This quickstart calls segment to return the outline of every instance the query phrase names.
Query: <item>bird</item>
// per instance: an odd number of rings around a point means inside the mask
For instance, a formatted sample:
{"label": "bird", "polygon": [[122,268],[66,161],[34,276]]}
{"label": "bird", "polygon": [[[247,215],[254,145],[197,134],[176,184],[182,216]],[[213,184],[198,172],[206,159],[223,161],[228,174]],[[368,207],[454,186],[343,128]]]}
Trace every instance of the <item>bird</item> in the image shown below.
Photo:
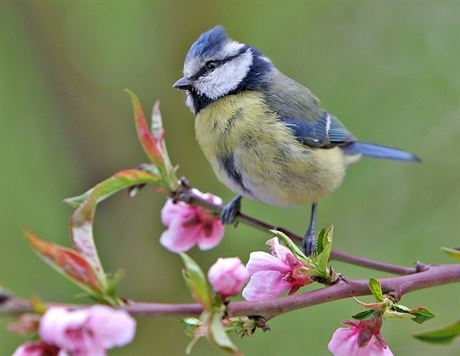
{"label": "bird", "polygon": [[173,84],[174,88],[186,91],[186,104],[195,116],[195,136],[205,156],[210,163],[218,179],[237,194],[222,210],[221,219],[224,224],[234,224],[240,211],[242,197],[285,208],[311,204],[310,223],[301,245],[308,256],[316,252],[316,219],[318,202],[336,190],[342,182],[348,165],[357,161],[363,156],[400,161],[419,162],[419,158],[411,153],[394,148],[360,141],[333,115],[321,107],[319,99],[306,87],[287,76],[277,69],[271,60],[254,47],[234,40],[227,33],[223,27],[219,25],[201,34],[188,51],[185,57],[182,77]]}

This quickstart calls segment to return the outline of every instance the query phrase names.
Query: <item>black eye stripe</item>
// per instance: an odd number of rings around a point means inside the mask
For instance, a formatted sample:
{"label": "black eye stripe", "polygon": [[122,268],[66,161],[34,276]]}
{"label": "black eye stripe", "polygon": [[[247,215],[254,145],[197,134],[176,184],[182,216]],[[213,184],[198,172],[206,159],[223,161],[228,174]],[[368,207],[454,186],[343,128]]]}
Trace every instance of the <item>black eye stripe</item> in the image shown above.
{"label": "black eye stripe", "polygon": [[230,61],[239,56],[247,51],[249,47],[248,46],[244,46],[235,54],[220,60],[211,60],[207,61],[205,65],[202,67],[200,69],[196,74],[192,76],[192,79],[195,80],[206,74],[209,70],[206,66],[207,63],[211,62],[215,62],[218,66],[216,68]]}

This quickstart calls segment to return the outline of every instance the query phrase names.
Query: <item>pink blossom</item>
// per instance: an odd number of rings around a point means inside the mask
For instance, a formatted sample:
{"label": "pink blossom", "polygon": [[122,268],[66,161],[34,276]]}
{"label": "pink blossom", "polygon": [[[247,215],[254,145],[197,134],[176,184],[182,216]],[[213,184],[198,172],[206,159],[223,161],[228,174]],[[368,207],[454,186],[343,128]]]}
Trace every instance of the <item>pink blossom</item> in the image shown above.
{"label": "pink blossom", "polygon": [[219,258],[216,263],[212,265],[208,272],[208,278],[215,291],[223,297],[238,295],[242,288],[249,278],[249,273],[245,266],[241,263],[240,259],[235,257],[236,258]]}
{"label": "pink blossom", "polygon": [[361,321],[348,320],[343,323],[352,326],[348,328],[340,328],[335,331],[328,345],[329,350],[336,356],[394,356],[384,340],[380,330],[382,323],[380,316],[369,320]]}
{"label": "pink blossom", "polygon": [[12,356],[59,356],[60,352],[59,348],[53,345],[48,344],[45,342],[40,340],[38,341],[34,341],[25,343],[19,346],[13,354]]}
{"label": "pink blossom", "polygon": [[106,349],[123,346],[131,342],[134,337],[136,326],[135,320],[127,313],[121,310],[116,310],[106,306],[97,305],[88,308],[75,310],[71,311],[62,307],[51,307],[42,318],[40,323],[39,332],[42,339],[46,342],[57,346],[75,356],[80,355],[106,355]]}
{"label": "pink blossom", "polygon": [[[207,250],[212,248],[219,244],[224,234],[224,228],[218,215],[215,215],[203,207],[189,205],[183,202],[178,202],[174,203],[170,198],[166,203],[162,210],[161,216],[162,222],[168,229],[161,234],[160,242],[164,247],[173,252],[183,252],[191,249],[196,243],[201,250]],[[194,189],[194,193],[211,202],[217,204],[223,204],[220,198],[209,193],[204,194]]]}
{"label": "pink blossom", "polygon": [[313,281],[308,273],[308,267],[296,258],[289,249],[279,244],[278,239],[276,237],[266,242],[271,248],[271,254],[263,252],[252,252],[246,267],[252,277],[242,293],[245,299],[251,301],[274,299],[284,292],[290,290],[289,295],[291,295],[303,286],[310,284]]}

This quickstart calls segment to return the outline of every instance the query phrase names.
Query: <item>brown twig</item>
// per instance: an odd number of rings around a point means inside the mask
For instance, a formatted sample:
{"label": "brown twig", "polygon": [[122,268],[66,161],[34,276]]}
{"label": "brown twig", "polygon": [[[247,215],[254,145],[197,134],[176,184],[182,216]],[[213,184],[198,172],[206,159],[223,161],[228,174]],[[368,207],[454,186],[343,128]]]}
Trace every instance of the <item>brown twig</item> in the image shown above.
{"label": "brown twig", "polygon": [[[352,255],[344,252],[333,250],[331,254],[331,259],[363,267],[400,275],[406,275],[418,272],[424,268],[422,264],[419,265],[422,269],[413,268],[397,265],[387,263]],[[189,183],[185,179],[181,179],[182,184],[181,189],[172,197],[176,200],[185,202],[194,205],[198,205],[206,208],[216,213],[220,213],[223,208],[222,205],[212,203],[202,198],[193,192]],[[240,212],[237,218],[238,221],[264,231],[275,230],[281,231],[293,240],[297,242],[302,241],[302,237],[286,229],[269,224]]]}
{"label": "brown twig", "polygon": [[[280,298],[268,301],[254,302],[239,301],[229,303],[228,311],[231,316],[246,315],[259,315],[269,318],[298,309],[308,307],[354,296],[371,295],[367,280],[345,280],[331,286],[302,293],[292,296]],[[399,297],[407,293],[421,289],[460,282],[460,265],[434,265],[419,273],[391,278],[379,279],[384,293],[392,292]],[[179,316],[198,315],[203,311],[200,304],[178,304],[133,302],[121,308],[135,315],[166,316]],[[0,315],[10,315],[33,311],[32,304],[26,300],[18,299],[9,294],[0,305]],[[84,305],[66,304],[57,304],[71,308],[85,307]],[[50,302],[48,305],[57,305]]]}

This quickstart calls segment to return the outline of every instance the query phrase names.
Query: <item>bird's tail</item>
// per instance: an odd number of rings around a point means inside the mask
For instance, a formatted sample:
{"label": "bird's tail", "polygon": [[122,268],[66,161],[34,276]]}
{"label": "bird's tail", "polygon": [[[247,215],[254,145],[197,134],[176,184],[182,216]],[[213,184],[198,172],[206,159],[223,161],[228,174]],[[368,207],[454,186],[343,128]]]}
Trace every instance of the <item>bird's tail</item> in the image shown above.
{"label": "bird's tail", "polygon": [[347,155],[362,155],[375,158],[395,160],[403,161],[418,162],[422,161],[416,156],[408,152],[391,147],[361,142],[354,142],[342,147],[344,151]]}

